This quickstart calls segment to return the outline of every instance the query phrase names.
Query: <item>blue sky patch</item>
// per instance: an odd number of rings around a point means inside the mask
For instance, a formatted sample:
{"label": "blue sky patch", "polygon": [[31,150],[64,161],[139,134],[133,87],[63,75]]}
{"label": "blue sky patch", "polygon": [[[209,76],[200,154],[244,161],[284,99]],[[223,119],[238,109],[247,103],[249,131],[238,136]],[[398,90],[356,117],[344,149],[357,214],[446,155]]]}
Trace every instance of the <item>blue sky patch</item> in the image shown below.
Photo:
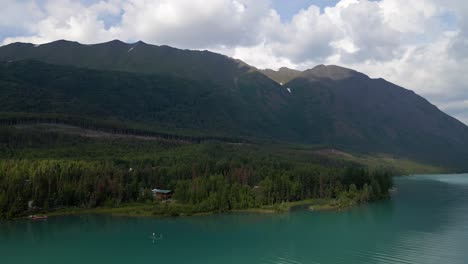
{"label": "blue sky patch", "polygon": [[311,5],[315,5],[319,7],[323,10],[325,7],[334,6],[340,1],[338,0],[271,0],[273,6],[280,15],[283,21],[289,20],[302,9],[307,9]]}

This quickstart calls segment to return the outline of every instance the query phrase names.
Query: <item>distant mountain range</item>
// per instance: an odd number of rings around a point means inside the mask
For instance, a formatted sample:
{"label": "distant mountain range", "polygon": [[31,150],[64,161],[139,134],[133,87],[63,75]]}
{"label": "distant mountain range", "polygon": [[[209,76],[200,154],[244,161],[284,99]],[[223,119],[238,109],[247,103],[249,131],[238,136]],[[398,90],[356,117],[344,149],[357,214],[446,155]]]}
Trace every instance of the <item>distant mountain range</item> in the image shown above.
{"label": "distant mountain range", "polygon": [[337,66],[321,65],[303,72],[284,68],[277,70],[259,70],[241,61],[207,51],[180,50],[166,46],[156,46],[140,42],[129,44],[117,41],[93,45],[87,45],[66,41],[58,41],[47,44],[39,45],[16,43],[0,47],[0,111],[9,115],[24,113],[40,115],[53,114],[141,124],[154,129],[189,134],[221,135],[288,143],[307,144],[357,153],[388,154],[458,168],[468,168],[468,127],[443,112],[423,98],[413,92],[381,79],[372,79],[361,73]]}

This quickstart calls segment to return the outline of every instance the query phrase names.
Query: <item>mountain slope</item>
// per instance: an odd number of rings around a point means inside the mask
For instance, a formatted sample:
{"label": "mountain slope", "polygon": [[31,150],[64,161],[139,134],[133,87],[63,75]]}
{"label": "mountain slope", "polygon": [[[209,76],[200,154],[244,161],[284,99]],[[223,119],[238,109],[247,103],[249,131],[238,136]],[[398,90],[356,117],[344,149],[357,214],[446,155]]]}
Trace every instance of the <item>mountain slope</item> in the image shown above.
{"label": "mountain slope", "polygon": [[297,124],[302,124],[302,128],[306,131],[316,130],[315,139],[342,148],[394,154],[414,158],[420,158],[436,162],[452,163],[456,161],[458,165],[462,166],[467,157],[468,129],[464,124],[447,115],[423,98],[408,90],[381,79],[372,79],[361,73],[337,66],[327,66],[321,65],[312,69],[305,71],[297,78],[284,85],[292,90],[295,108],[303,110],[303,115],[298,116]]}
{"label": "mountain slope", "polygon": [[[337,66],[320,66],[301,72],[283,68],[278,71],[260,71],[239,61],[212,52],[180,50],[164,46],[149,45],[141,42],[130,44],[117,41],[93,45],[83,45],[73,42],[60,41],[38,46],[18,43],[0,47],[0,93],[0,111],[10,113],[33,113],[46,114],[53,113],[144,124],[160,129],[174,129],[182,131],[195,131],[202,134],[215,134],[269,139],[282,142],[309,144],[359,153],[388,154],[459,168],[468,168],[465,162],[468,158],[468,129],[464,124],[442,112],[423,98],[410,91],[381,79],[372,79],[361,73]],[[287,81],[281,86],[276,82]]]}
{"label": "mountain slope", "polygon": [[284,84],[299,76],[302,72],[297,70],[286,68],[287,67],[283,67],[276,71],[269,69],[265,69],[260,71],[271,79],[281,84]]}
{"label": "mountain slope", "polygon": [[52,64],[67,65],[92,69],[103,70],[121,71],[139,73],[167,75],[188,79],[213,82],[231,87],[235,86],[236,78],[240,75],[255,69],[242,62],[225,56],[207,51],[196,51],[176,49],[168,46],[162,46],[150,45],[140,41],[132,44],[126,43],[116,40],[105,43],[90,45],[85,45],[75,42],[61,40],[46,44],[38,45],[23,43],[14,43],[0,48],[0,61],[33,60],[37,60]]}
{"label": "mountain slope", "polygon": [[280,86],[261,74],[245,73],[239,77],[236,89],[222,89],[214,83],[190,80],[164,75],[151,75],[121,72],[91,70],[67,66],[47,64],[42,62],[26,60],[0,63],[0,97],[3,102],[0,106],[0,112],[54,114],[86,117],[95,119],[112,120],[145,124],[159,128],[174,130],[195,129],[210,134],[245,136],[253,136],[288,135],[287,128],[282,130],[276,113],[282,110],[286,102],[287,92]]}

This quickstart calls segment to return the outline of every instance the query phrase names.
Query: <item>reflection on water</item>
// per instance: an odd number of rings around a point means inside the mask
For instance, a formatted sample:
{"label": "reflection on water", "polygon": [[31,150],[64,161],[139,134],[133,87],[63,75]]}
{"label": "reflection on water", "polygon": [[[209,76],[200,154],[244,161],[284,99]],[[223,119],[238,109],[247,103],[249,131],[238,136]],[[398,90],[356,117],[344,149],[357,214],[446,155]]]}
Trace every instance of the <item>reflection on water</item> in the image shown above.
{"label": "reflection on water", "polygon": [[[157,219],[143,218],[115,218],[107,216],[80,216],[51,218],[46,222],[12,222],[0,224],[0,253],[1,263],[132,263],[144,262],[159,263],[165,262],[178,263],[334,263],[468,263],[468,175],[432,176],[417,176],[396,178],[397,189],[392,200],[361,207],[342,212],[313,212],[302,210],[280,215],[269,215],[249,214]],[[153,233],[163,235],[161,240],[150,239]]]}

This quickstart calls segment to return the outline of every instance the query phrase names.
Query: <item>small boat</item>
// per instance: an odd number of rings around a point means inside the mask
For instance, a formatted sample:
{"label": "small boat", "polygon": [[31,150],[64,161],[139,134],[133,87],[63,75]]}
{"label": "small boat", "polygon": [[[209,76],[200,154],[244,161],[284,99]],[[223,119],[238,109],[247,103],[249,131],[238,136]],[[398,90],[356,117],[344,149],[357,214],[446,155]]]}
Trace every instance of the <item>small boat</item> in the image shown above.
{"label": "small boat", "polygon": [[161,234],[160,233],[157,237],[155,233],[154,233],[150,236],[150,240],[151,238],[154,242],[154,240],[159,240],[163,239],[163,235]]}
{"label": "small boat", "polygon": [[45,215],[34,215],[30,216],[31,220],[36,221],[42,220],[46,220],[49,218]]}

